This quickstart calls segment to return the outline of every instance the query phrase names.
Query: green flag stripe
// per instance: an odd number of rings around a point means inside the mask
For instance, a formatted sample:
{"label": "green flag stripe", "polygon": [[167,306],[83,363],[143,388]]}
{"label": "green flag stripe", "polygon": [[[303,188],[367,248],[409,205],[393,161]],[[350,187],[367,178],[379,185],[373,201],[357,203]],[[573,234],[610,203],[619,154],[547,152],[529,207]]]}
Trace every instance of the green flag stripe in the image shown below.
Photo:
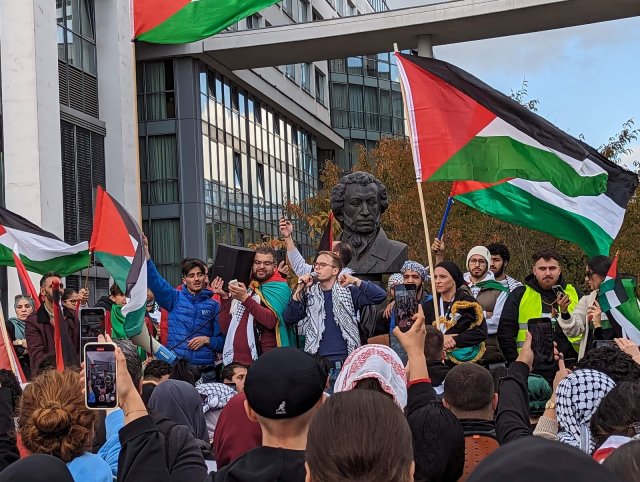
{"label": "green flag stripe", "polygon": [[547,233],[555,237],[575,243],[590,257],[600,254],[608,255],[613,238],[602,229],[599,225],[583,216],[564,210],[559,206],[548,203],[532,195],[526,191],[510,183],[503,183],[498,185],[456,196],[455,199],[486,214],[510,223]]}
{"label": "green flag stripe", "polygon": [[97,251],[93,254],[97,260],[101,262],[104,267],[109,273],[120,288],[125,293],[126,291],[126,283],[128,274],[131,268],[131,262],[123,256],[118,256],[103,252]]}
{"label": "green flag stripe", "polygon": [[497,182],[504,179],[517,178],[532,181],[548,181],[564,194],[571,197],[586,195],[596,195],[606,191],[608,175],[604,173],[594,176],[582,176],[565,161],[552,152],[524,144],[507,136],[485,137],[476,136],[437,170],[429,180],[433,181],[462,180],[473,180],[483,182]]}
{"label": "green flag stripe", "polygon": [[210,37],[242,19],[276,3],[276,0],[194,0],[185,6],[165,21],[152,29],[139,35],[138,39],[147,42],[165,44],[178,44],[192,42]]}
{"label": "green flag stripe", "polygon": [[[65,277],[89,267],[90,261],[89,251],[85,250],[74,254],[57,257],[42,261],[33,261],[22,255],[20,257],[24,264],[27,271],[40,274],[44,274],[50,272],[56,272]],[[0,244],[0,266],[14,266],[13,250],[6,246]]]}

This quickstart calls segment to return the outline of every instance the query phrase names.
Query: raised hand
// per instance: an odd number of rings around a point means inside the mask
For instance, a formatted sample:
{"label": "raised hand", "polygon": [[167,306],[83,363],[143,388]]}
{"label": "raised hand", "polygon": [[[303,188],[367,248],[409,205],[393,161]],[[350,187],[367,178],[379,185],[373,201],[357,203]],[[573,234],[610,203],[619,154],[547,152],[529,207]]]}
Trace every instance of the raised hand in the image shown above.
{"label": "raised hand", "polygon": [[212,282],[210,286],[211,291],[215,294],[219,294],[222,299],[227,299],[229,298],[229,294],[223,290],[224,280],[220,277],[216,277]]}
{"label": "raised hand", "polygon": [[285,218],[281,218],[279,222],[279,229],[281,234],[284,238],[288,238],[291,237],[293,229],[292,223],[287,219]]}

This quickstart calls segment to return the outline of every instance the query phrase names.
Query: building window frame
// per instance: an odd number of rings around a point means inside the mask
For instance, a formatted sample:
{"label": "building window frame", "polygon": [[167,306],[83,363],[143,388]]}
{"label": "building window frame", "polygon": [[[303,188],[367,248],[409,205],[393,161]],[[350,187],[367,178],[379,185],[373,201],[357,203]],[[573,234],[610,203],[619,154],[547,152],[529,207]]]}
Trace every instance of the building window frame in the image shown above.
{"label": "building window frame", "polygon": [[315,92],[315,97],[317,102],[324,106],[326,105],[326,76],[321,70],[316,67],[314,76]]}

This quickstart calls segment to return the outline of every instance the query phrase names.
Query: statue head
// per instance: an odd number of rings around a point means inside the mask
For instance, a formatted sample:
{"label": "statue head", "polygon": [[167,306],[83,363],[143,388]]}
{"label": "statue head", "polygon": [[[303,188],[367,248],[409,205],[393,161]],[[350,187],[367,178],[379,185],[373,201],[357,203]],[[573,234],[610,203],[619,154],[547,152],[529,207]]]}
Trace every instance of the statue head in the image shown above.
{"label": "statue head", "polygon": [[367,235],[377,231],[380,221],[380,217],[388,207],[387,192],[386,187],[374,176],[365,172],[357,171],[344,176],[331,190],[331,208],[335,217],[345,229],[361,235]]}

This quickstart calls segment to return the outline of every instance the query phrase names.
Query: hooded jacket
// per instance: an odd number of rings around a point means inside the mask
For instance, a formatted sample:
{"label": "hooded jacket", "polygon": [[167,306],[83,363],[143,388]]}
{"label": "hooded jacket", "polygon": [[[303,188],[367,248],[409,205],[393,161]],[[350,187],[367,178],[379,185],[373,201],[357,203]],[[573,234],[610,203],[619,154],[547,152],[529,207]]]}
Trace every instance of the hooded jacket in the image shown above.
{"label": "hooded jacket", "polygon": [[[530,274],[525,279],[525,285],[514,289],[510,294],[505,302],[500,320],[497,334],[501,349],[508,363],[512,363],[518,356],[516,340],[519,328],[519,307],[527,286],[539,293],[543,302],[541,306],[541,315],[551,313],[551,304],[555,302],[556,296],[552,290],[543,290],[534,275]],[[560,326],[556,324],[553,328],[554,334],[554,340],[557,344],[558,351],[563,353],[566,359],[577,358],[577,354]],[[534,372],[552,380],[557,370],[555,362],[551,365],[545,366],[537,364],[534,368]],[[561,274],[557,283],[565,289],[567,285]]]}
{"label": "hooded jacket", "polygon": [[268,447],[258,447],[245,454],[234,462],[215,474],[214,482],[305,482],[305,451]]}
{"label": "hooded jacket", "polygon": [[[219,306],[218,302],[212,299],[213,293],[206,288],[195,294],[190,293],[184,286],[181,290],[173,288],[158,272],[153,262],[149,260],[147,264],[148,272],[148,287],[152,290],[159,305],[168,311],[168,330],[167,347],[175,352],[179,358],[185,359],[191,364],[195,365],[212,366],[215,360],[215,352],[221,352],[224,344],[224,336],[221,332],[218,322]],[[211,343],[196,350],[191,350],[188,346],[189,341],[198,336],[208,336]]]}

